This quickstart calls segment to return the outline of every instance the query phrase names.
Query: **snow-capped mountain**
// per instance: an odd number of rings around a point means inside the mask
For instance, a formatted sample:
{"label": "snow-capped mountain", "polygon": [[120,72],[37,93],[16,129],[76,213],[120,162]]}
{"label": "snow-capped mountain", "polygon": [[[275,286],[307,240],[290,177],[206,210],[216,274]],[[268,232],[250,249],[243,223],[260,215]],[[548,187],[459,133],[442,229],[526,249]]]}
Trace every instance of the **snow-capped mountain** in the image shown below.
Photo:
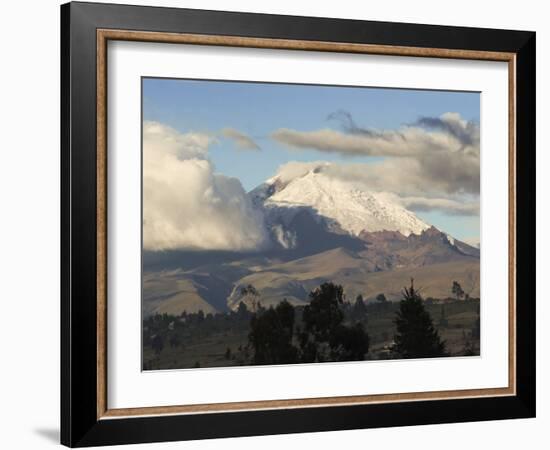
{"label": "snow-capped mountain", "polygon": [[240,302],[257,301],[246,293],[246,288],[251,285],[260,293],[262,306],[277,305],[283,298],[294,304],[307,304],[309,292],[324,282],[331,281],[343,286],[348,300],[360,294],[368,301],[374,301],[382,291],[389,300],[401,299],[401,289],[409,283],[412,276],[424,290],[424,295],[442,299],[448,297],[453,281],[458,281],[473,296],[479,296],[479,250],[426,223],[401,205],[398,198],[387,193],[369,192],[347,181],[327,175],[323,169],[326,164],[312,165],[304,170],[279,173],[249,193],[254,206],[261,210],[272,244],[255,251],[239,252],[188,251],[144,253],[144,315],[163,313],[179,314],[183,311],[223,311],[237,308]]}
{"label": "snow-capped mountain", "polygon": [[[279,175],[268,180],[250,193],[254,203],[265,208],[266,215],[273,223],[282,222],[286,226],[299,211],[307,210],[326,222],[331,229],[338,230],[357,236],[363,231],[397,231],[404,235],[418,234],[431,227],[413,213],[401,206],[391,194],[365,191],[350,183],[343,180],[327,176],[319,166],[289,180],[285,180]],[[279,235],[283,232],[277,229]]]}

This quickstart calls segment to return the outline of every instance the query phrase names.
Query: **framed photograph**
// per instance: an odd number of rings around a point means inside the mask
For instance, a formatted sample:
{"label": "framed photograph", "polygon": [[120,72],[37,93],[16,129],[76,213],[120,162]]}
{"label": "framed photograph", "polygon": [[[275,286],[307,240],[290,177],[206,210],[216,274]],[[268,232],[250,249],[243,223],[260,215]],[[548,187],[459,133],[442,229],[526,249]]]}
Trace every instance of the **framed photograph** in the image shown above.
{"label": "framed photograph", "polygon": [[535,417],[535,32],[69,2],[61,7],[62,111],[61,199],[62,203],[61,441],[70,447]]}

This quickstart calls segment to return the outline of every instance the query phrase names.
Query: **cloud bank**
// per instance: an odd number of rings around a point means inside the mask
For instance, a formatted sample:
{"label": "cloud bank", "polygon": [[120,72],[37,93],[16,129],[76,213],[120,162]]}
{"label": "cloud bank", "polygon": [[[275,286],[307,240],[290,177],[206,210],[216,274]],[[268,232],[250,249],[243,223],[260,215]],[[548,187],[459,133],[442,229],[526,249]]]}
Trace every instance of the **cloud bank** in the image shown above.
{"label": "cloud bank", "polygon": [[[316,150],[321,153],[334,153],[345,157],[368,156],[384,157],[381,162],[367,164],[361,163],[316,165],[328,175],[361,185],[363,189],[396,193],[404,206],[415,211],[426,211],[437,210],[454,215],[479,215],[480,169],[480,132],[478,124],[464,120],[458,113],[446,113],[438,117],[421,117],[415,122],[394,130],[380,130],[364,128],[357,125],[350,114],[345,111],[338,111],[329,115],[327,119],[339,122],[342,131],[327,128],[310,131],[300,131],[284,128],[276,130],[271,134],[271,138],[293,151]],[[298,163],[288,165],[281,171],[285,176],[311,167]]]}
{"label": "cloud bank", "polygon": [[438,118],[421,118],[416,123],[405,126],[397,130],[384,130],[366,129],[357,127],[349,113],[342,111],[331,114],[328,118],[338,118],[341,122],[343,116],[343,132],[327,128],[313,131],[301,131],[285,128],[276,129],[271,135],[273,139],[291,149],[297,150],[304,149],[313,149],[327,153],[336,153],[346,156],[370,156],[411,157],[436,153],[454,153],[459,151],[466,155],[479,155],[479,128],[472,123],[464,121],[458,113],[447,113]]}
{"label": "cloud bank", "polygon": [[479,125],[472,121],[465,121],[458,113],[446,113],[439,117],[422,117],[417,120],[414,125],[417,125],[431,129],[434,129],[446,132],[453,136],[465,146],[479,147],[479,140],[480,134]]}
{"label": "cloud bank", "polygon": [[407,197],[403,197],[401,200],[402,205],[408,209],[417,212],[427,212],[436,210],[444,212],[450,215],[461,216],[478,216],[479,214],[480,206],[479,201],[461,201],[444,198]]}
{"label": "cloud bank", "polygon": [[206,133],[181,133],[157,122],[144,122],[143,131],[143,243],[145,250],[227,250],[242,251],[262,248],[268,240],[262,216],[253,207],[239,180],[214,173],[214,166],[208,159],[208,148],[216,139]]}

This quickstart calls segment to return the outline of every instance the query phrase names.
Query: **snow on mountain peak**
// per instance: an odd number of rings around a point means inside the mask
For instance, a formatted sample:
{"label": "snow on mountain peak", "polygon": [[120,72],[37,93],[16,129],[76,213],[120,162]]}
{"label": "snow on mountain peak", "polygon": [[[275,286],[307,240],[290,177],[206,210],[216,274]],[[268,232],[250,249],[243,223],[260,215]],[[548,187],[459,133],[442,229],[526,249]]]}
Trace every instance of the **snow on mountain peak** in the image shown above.
{"label": "snow on mountain peak", "polygon": [[315,213],[342,230],[357,236],[362,231],[398,231],[407,236],[412,233],[417,234],[431,227],[413,213],[399,204],[394,195],[387,193],[366,191],[349,182],[326,175],[322,169],[328,163],[313,164],[293,173],[294,177],[277,175],[271,178],[250,193],[255,204],[262,203],[268,213],[272,210],[278,214],[285,210],[291,213],[306,208],[311,208]]}

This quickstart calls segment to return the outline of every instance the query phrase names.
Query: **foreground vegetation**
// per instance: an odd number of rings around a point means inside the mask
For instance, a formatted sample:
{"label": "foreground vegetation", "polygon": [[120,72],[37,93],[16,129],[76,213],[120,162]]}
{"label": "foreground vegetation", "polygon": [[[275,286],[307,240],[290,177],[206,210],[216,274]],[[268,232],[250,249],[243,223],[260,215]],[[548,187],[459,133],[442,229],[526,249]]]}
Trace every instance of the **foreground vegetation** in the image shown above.
{"label": "foreground vegetation", "polygon": [[248,308],[242,301],[236,311],[206,315],[202,312],[177,316],[167,314],[150,316],[143,321],[143,370],[270,364],[286,364],[319,362],[479,355],[479,300],[466,297],[453,285],[454,298],[440,299],[423,299],[415,289],[411,279],[411,286],[403,290],[403,299],[399,302],[388,302],[381,293],[374,302],[365,303],[360,295],[352,302],[346,301],[342,287],[331,283],[325,283],[310,293],[309,303],[304,306],[293,306],[285,300],[274,307],[267,308],[261,307],[261,297]]}

